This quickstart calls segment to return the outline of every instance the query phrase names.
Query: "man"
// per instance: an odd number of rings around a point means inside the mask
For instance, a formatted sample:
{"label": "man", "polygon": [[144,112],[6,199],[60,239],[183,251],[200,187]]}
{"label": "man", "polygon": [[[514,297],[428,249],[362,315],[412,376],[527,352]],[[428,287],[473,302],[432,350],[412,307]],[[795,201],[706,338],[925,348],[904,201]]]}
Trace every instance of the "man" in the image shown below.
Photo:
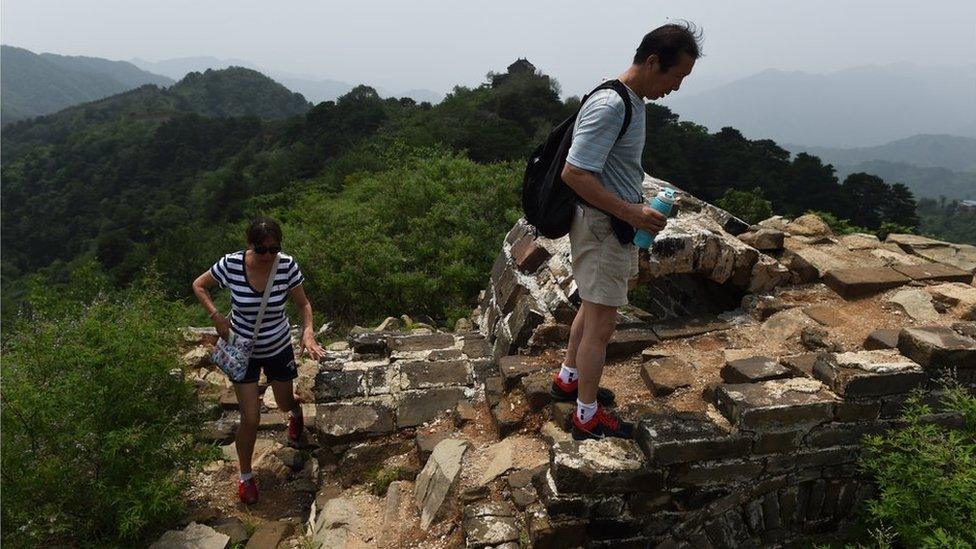
{"label": "man", "polygon": [[644,37],[635,54],[632,65],[617,78],[627,87],[632,107],[632,115],[627,131],[617,140],[625,118],[625,105],[620,94],[611,89],[598,90],[588,99],[578,115],[562,178],[581,198],[570,231],[573,270],[582,303],[572,325],[565,359],[552,384],[553,396],[565,400],[578,400],[572,428],[574,440],[609,437],[633,437],[633,424],[618,419],[598,403],[597,395],[604,365],[607,345],[615,330],[617,308],[627,304],[628,281],[637,275],[637,249],[632,243],[620,243],[605,211],[637,228],[656,233],[665,226],[665,217],[644,203],[642,192],[643,170],[641,161],[645,139],[645,116],[644,99],[659,99],[678,89],[700,55],[699,36],[691,24],[668,24],[653,30]]}

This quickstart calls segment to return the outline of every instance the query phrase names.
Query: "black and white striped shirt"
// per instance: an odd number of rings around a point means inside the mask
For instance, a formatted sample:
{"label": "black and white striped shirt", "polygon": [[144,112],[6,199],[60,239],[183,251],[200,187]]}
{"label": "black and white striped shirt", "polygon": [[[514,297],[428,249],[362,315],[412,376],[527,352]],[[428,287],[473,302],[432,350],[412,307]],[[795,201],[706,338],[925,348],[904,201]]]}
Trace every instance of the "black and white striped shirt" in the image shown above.
{"label": "black and white striped shirt", "polygon": [[[295,260],[288,255],[279,252],[277,268],[259,334],[256,339],[252,353],[252,358],[264,358],[274,356],[290,344],[289,325],[285,312],[288,291],[302,283],[304,278]],[[237,336],[251,339],[263,292],[255,289],[252,281],[248,280],[244,262],[244,250],[225,255],[211,267],[210,272],[221,288],[230,288],[232,297],[231,328]]]}

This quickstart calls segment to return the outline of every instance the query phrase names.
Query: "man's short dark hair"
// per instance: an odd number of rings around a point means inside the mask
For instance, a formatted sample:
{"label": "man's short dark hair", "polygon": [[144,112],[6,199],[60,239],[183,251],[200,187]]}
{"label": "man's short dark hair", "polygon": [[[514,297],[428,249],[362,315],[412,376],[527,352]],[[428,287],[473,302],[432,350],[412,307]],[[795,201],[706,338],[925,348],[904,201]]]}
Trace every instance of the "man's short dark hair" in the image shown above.
{"label": "man's short dark hair", "polygon": [[679,62],[680,54],[684,53],[696,60],[701,56],[701,48],[702,32],[692,23],[684,20],[680,23],[663,25],[646,34],[636,51],[634,58],[634,64],[643,64],[651,54],[656,54],[659,60],[661,72],[665,72]]}

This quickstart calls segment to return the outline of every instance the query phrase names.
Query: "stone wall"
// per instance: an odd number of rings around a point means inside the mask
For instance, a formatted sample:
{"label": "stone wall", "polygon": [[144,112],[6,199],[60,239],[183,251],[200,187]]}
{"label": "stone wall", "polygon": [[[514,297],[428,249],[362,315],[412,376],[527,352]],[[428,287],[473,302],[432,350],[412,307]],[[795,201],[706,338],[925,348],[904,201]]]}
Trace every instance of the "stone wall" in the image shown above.
{"label": "stone wall", "polygon": [[[736,237],[748,229],[748,225],[726,212],[679,190],[676,213],[662,232],[657,235],[651,253],[641,252],[639,281],[649,296],[649,310],[641,312],[650,320],[660,321],[705,312],[702,305],[713,301],[710,289],[723,285],[726,293],[765,292],[790,280],[790,273],[778,261]],[[568,236],[553,240],[535,236],[525,220],[519,220],[507,235],[491,271],[490,283],[483,293],[475,316],[480,331],[492,344],[495,358],[554,343],[564,343],[579,303],[578,291],[572,273]],[[644,182],[644,194],[650,200],[667,183],[647,176]]]}
{"label": "stone wall", "polygon": [[421,425],[444,411],[453,409],[459,401],[472,398],[488,373],[495,367],[485,338],[476,332],[449,333],[420,329],[418,333],[387,331],[361,331],[350,335],[347,343],[332,347],[320,364],[314,387],[316,406],[316,430],[323,439],[340,442],[387,434],[399,429]]}
{"label": "stone wall", "polygon": [[[757,356],[728,362],[721,375],[728,381],[712,388],[708,397],[722,415],[717,417],[704,413],[649,414],[640,421],[636,441],[613,439],[577,443],[567,440],[552,443],[550,471],[536,480],[541,502],[532,511],[529,529],[535,547],[559,547],[568,538],[588,547],[720,547],[771,546],[836,529],[850,518],[855,504],[873,495],[873,487],[856,466],[863,436],[892,429],[910,390],[924,389],[935,412],[924,420],[952,427],[962,425],[961,414],[938,411],[939,380],[953,370],[961,382],[976,386],[976,340],[943,326],[904,328],[895,340],[897,348],[841,353],[811,353],[778,359]],[[968,323],[959,330],[973,329]]]}

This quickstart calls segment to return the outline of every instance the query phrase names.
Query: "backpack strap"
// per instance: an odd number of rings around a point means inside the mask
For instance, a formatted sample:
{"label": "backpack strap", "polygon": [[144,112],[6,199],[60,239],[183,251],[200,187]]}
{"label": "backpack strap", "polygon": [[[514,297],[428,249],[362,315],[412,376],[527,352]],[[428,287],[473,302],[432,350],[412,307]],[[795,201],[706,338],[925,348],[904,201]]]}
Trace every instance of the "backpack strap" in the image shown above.
{"label": "backpack strap", "polygon": [[617,79],[613,79],[605,82],[593,89],[590,93],[585,96],[581,102],[580,111],[587,100],[597,91],[604,89],[612,89],[620,96],[623,101],[625,107],[624,120],[616,140],[619,141],[623,136],[629,127],[632,116],[632,107],[629,92],[624,84]]}

